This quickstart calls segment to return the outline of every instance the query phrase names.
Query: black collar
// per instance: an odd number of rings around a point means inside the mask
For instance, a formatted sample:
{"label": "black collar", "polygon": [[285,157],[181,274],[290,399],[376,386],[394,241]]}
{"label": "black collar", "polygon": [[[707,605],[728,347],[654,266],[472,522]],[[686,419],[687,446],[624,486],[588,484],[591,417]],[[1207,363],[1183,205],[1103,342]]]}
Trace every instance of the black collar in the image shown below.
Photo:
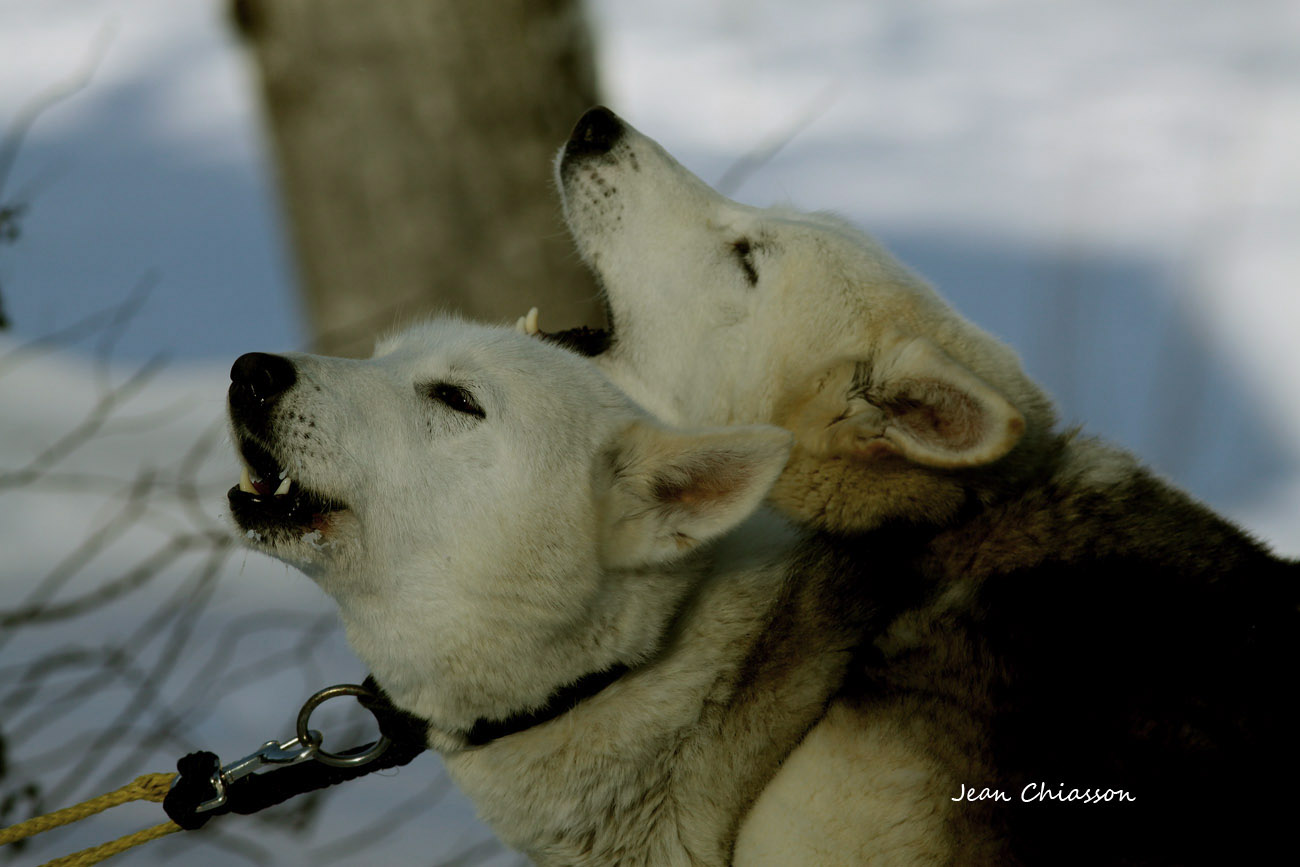
{"label": "black collar", "polygon": [[[625,664],[616,664],[610,668],[585,675],[552,693],[541,707],[531,712],[521,712],[500,720],[478,719],[467,732],[461,733],[468,745],[474,747],[485,746],[501,738],[521,732],[559,717],[587,699],[593,697],[627,673],[629,669]],[[394,706],[386,693],[370,674],[363,685],[375,695],[361,701],[380,720],[382,733],[394,742],[405,745],[418,744],[421,751],[427,747],[427,734],[431,722]]]}
{"label": "black collar", "polygon": [[571,710],[583,701],[594,696],[626,674],[629,668],[622,664],[617,664],[608,669],[585,675],[552,693],[541,707],[533,711],[517,713],[500,720],[478,719],[465,735],[467,743],[474,747],[484,746],[504,737],[515,734],[552,720]]}

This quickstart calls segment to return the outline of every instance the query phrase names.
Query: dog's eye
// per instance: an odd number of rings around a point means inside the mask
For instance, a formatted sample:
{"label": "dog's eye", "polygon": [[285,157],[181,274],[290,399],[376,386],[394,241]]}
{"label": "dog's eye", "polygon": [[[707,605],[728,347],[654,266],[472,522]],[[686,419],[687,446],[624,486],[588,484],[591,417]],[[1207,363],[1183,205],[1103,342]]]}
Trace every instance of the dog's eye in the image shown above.
{"label": "dog's eye", "polygon": [[738,260],[746,280],[750,286],[757,286],[758,276],[753,260],[753,247],[748,239],[743,238],[731,243],[731,250]]}
{"label": "dog's eye", "polygon": [[467,388],[448,383],[435,383],[427,387],[426,392],[430,398],[441,403],[458,412],[478,418],[485,418],[485,412]]}

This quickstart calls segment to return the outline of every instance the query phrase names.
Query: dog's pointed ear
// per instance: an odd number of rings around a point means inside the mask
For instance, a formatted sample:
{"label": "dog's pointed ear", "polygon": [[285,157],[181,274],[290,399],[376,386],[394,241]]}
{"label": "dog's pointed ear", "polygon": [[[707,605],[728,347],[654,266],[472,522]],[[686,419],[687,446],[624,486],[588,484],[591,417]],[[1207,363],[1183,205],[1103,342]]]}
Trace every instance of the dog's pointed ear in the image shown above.
{"label": "dog's pointed ear", "polygon": [[772,426],[749,426],[686,432],[671,430],[646,421],[636,421],[622,432],[601,459],[608,483],[605,489],[603,554],[607,565],[629,568],[671,559],[736,526],[756,509],[787,463],[792,441],[791,433]]}
{"label": "dog's pointed ear", "polygon": [[847,395],[848,406],[828,430],[828,452],[846,457],[867,458],[893,452],[922,465],[939,468],[978,467],[1003,457],[1019,441],[1025,430],[1024,416],[1004,395],[926,338],[911,338],[898,344],[871,364],[857,363],[842,396]]}

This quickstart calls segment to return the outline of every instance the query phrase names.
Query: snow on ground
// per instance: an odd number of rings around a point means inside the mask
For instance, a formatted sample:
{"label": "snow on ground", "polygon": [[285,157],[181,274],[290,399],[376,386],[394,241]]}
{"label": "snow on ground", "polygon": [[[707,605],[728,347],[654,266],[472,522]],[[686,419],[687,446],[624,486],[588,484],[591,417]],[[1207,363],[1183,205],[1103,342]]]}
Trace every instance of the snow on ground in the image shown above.
{"label": "snow on ground", "polygon": [[[1300,313],[1300,8],[1288,0],[1084,0],[1046,4],[1032,0],[816,0],[796,5],[774,0],[592,2],[608,103],[712,183],[729,177],[738,158],[790,140],[733,191],[744,202],[839,210],[878,234],[976,321],[1010,341],[1062,404],[1063,415],[1136,450],[1163,472],[1293,555],[1300,552],[1300,385],[1293,339]],[[0,629],[0,729],[9,762],[2,793],[21,797],[7,821],[25,812],[20,783],[39,780],[51,808],[169,764],[195,746],[235,759],[268,738],[287,738],[298,703],[316,687],[363,676],[334,624],[331,603],[301,574],[225,545],[221,511],[236,468],[219,425],[228,363],[243,350],[291,347],[302,342],[248,71],[222,23],[223,3],[156,0],[0,1],[0,130],[12,124],[30,99],[98,58],[90,84],[40,117],[3,191],[32,194],[19,245],[0,248],[0,289],[18,332],[0,343],[0,617],[78,598],[168,553],[178,535],[192,545],[94,613]],[[231,820],[212,833],[152,844],[134,863],[302,863],[435,863],[488,839],[428,756],[411,768],[334,791],[305,839],[262,819]],[[150,272],[155,283],[141,311],[118,333],[117,362],[105,370],[92,360],[102,327],[63,352],[28,342],[117,303]],[[66,439],[111,387],[124,385],[160,349],[175,357],[65,455]],[[22,858],[34,862],[154,821],[150,807],[53,838]],[[363,845],[350,834],[391,816],[409,821]],[[46,659],[35,697],[22,674],[35,659]],[[514,863],[514,856],[482,850],[467,862]],[[94,733],[115,722],[112,739],[98,745]],[[332,723],[350,732],[357,716]]]}

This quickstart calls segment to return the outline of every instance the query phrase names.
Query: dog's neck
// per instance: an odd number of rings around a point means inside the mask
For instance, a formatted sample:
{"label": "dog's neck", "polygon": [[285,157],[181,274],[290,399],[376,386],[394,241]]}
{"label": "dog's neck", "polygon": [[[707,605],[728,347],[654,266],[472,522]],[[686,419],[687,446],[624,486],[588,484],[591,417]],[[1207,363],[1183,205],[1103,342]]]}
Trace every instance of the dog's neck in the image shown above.
{"label": "dog's neck", "polygon": [[[686,560],[669,569],[572,577],[568,587],[594,586],[584,603],[563,611],[539,604],[492,604],[492,600],[457,605],[411,591],[349,596],[337,595],[349,642],[399,708],[430,721],[434,745],[441,750],[458,749],[551,719],[604,688],[621,672],[650,658],[659,648],[684,599],[708,564]],[[546,586],[547,578],[516,582],[527,592]],[[462,612],[454,621],[446,611]],[[426,577],[419,587],[432,586]]]}
{"label": "dog's neck", "polygon": [[363,685],[372,695],[361,700],[380,722],[381,732],[403,749],[428,748],[431,734],[438,740],[455,740],[458,735],[468,747],[484,747],[502,738],[521,733],[550,721],[574,709],[583,702],[595,696],[618,680],[630,670],[621,663],[605,670],[591,673],[556,691],[541,709],[514,714],[503,720],[480,719],[465,733],[438,733],[430,721],[396,707],[385,689],[370,674]]}

